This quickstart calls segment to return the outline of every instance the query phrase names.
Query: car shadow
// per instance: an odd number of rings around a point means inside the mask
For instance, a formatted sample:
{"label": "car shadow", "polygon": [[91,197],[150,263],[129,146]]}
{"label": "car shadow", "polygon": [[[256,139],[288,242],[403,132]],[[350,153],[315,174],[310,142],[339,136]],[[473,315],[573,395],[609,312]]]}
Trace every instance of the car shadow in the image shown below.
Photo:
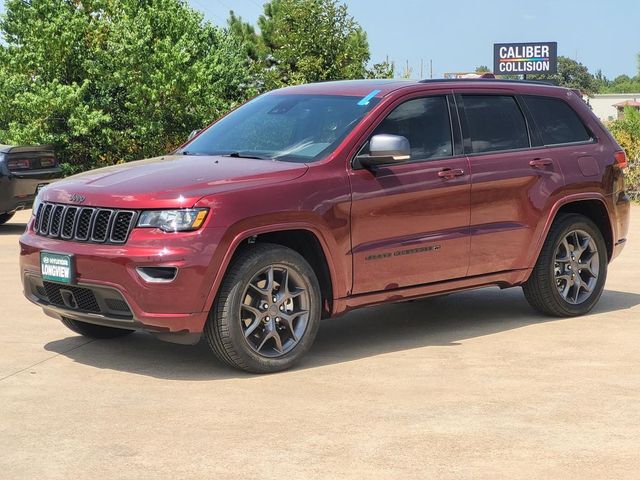
{"label": "car shadow", "polygon": [[28,225],[24,223],[7,223],[0,226],[0,236],[9,235],[22,235]]}
{"label": "car shadow", "polygon": [[[337,364],[389,353],[431,346],[458,346],[465,340],[537,324],[562,320],[537,314],[527,305],[521,290],[516,288],[508,290],[488,289],[451,295],[358,310],[340,317],[323,321],[314,345],[311,350],[291,372]],[[130,336],[115,340],[88,341],[79,346],[77,337],[70,337],[48,343],[44,349],[66,356],[79,363],[95,367],[172,380],[202,381],[234,378],[249,379],[254,376],[224,366],[213,357],[204,340],[194,347],[161,342],[146,333],[135,333]],[[640,304],[640,294],[607,290],[591,314],[599,314],[632,308]]]}

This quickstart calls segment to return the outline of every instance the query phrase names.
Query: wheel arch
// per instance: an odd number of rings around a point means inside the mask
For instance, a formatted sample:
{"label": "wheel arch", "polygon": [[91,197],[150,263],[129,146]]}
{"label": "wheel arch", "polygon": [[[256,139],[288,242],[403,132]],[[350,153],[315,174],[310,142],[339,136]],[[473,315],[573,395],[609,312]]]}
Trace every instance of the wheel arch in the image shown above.
{"label": "wheel arch", "polygon": [[347,288],[340,285],[340,277],[339,267],[333,259],[329,242],[323,234],[315,226],[304,223],[288,224],[263,226],[248,229],[236,234],[231,242],[215,277],[212,288],[206,303],[206,309],[211,309],[221,283],[232,261],[243,251],[255,243],[271,243],[290,248],[304,257],[316,273],[320,286],[322,298],[322,317],[326,318],[332,315],[334,299],[339,288]]}
{"label": "wheel arch", "polygon": [[567,213],[574,213],[583,215],[592,220],[601,231],[605,240],[607,247],[608,261],[612,259],[614,244],[614,228],[611,215],[605,197],[600,194],[578,194],[565,197],[554,205],[550,213],[544,226],[544,233],[540,236],[534,252],[535,254],[530,262],[531,268],[535,265],[542,249],[543,245],[546,240],[552,225],[559,215]]}
{"label": "wheel arch", "polygon": [[573,213],[582,215],[593,221],[601,232],[604,238],[607,249],[608,260],[611,260],[613,254],[614,236],[609,214],[605,203],[597,199],[582,200],[565,204],[557,210],[556,216],[563,214]]}

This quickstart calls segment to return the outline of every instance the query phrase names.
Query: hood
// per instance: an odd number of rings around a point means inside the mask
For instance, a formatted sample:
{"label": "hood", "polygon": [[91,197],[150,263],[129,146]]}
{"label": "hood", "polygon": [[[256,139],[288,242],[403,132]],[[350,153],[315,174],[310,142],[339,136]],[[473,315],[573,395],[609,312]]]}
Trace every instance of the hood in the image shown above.
{"label": "hood", "polygon": [[134,209],[191,207],[202,197],[228,190],[293,180],[303,175],[308,169],[307,164],[215,156],[196,156],[170,155],[93,170],[73,176],[53,184],[43,190],[42,200],[63,203],[73,203],[70,198],[73,194],[78,194],[85,198],[81,205]]}

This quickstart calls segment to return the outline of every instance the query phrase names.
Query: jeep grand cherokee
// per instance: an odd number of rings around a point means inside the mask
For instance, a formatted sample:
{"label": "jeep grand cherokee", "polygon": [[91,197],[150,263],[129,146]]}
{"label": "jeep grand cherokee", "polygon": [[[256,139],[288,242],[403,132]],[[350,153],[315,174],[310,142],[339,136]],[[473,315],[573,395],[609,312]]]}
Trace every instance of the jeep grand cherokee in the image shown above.
{"label": "jeep grand cherokee", "polygon": [[141,328],[171,342],[196,343],[203,335],[219,360],[250,372],[271,372],[289,367],[310,348],[322,319],[359,307],[394,302],[484,286],[522,287],[530,304],[545,315],[568,316],[586,314],[602,294],[609,262],[623,249],[628,229],[629,203],[624,187],[625,154],[581,98],[572,90],[534,83],[483,79],[450,81],[347,81],[291,87],[262,95],[214,123],[171,155],[90,171],[54,184],[41,192],[21,244],[21,265],[25,296],[77,333],[96,338],[119,337]]}

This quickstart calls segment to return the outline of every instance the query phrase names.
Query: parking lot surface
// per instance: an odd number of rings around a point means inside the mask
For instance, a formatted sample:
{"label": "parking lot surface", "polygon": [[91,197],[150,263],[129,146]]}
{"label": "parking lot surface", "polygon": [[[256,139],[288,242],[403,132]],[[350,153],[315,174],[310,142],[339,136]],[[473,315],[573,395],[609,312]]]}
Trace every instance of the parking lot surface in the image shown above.
{"label": "parking lot surface", "polygon": [[206,479],[316,479],[441,479],[587,478],[638,479],[640,468],[640,211],[635,206],[629,245],[611,267],[604,295],[590,316],[559,320],[538,315],[528,306],[520,289],[488,289],[358,311],[323,323],[314,347],[297,368],[278,374],[257,377],[225,368],[212,357],[204,343],[191,347],[164,343],[138,332],[124,339],[91,341],[76,335],[23,298],[18,269],[18,239],[30,212],[22,212],[0,231],[0,479]]}

